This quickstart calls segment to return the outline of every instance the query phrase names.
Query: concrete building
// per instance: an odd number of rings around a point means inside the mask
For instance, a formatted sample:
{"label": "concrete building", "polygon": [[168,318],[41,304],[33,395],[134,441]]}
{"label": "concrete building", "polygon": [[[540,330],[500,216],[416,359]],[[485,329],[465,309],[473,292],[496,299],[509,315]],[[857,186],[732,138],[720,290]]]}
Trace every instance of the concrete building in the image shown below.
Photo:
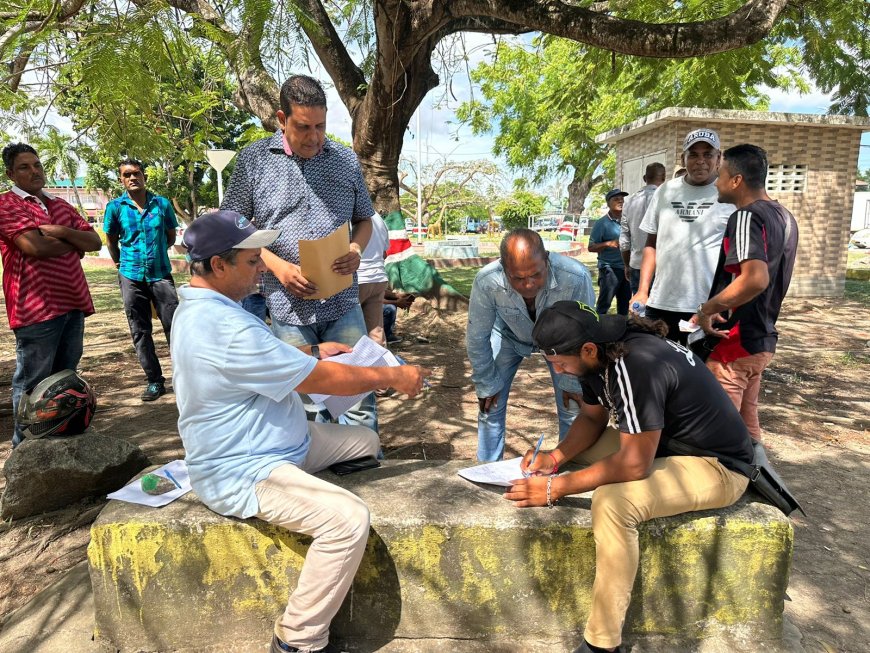
{"label": "concrete building", "polygon": [[843,296],[848,244],[852,219],[859,146],[862,133],[870,130],[870,119],[855,117],[690,108],[668,108],[597,136],[596,142],[614,145],[616,152],[616,186],[632,193],[643,185],[642,176],[647,164],[659,160],[671,174],[679,168],[683,139],[689,131],[704,126],[714,129],[719,133],[723,149],[742,143],[752,143],[763,147],[769,154],[768,194],[792,211],[800,225],[800,242],[795,272],[790,291],[793,296]]}
{"label": "concrete building", "polygon": [[111,198],[101,189],[93,188],[87,188],[83,176],[75,179],[75,190],[70,179],[49,179],[44,190],[55,196],[60,197],[77,208],[76,190],[89,221],[102,223],[102,217],[108,202]]}

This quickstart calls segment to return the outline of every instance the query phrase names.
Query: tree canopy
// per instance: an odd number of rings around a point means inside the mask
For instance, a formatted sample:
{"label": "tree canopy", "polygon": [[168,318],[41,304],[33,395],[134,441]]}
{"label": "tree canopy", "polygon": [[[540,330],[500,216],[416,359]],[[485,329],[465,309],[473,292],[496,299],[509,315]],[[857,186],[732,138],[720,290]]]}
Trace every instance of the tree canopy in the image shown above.
{"label": "tree canopy", "polygon": [[861,0],[742,0],[700,1],[635,0],[622,2],[527,0],[391,0],[326,3],[321,0],[296,0],[292,3],[256,0],[34,0],[22,5],[0,0],[0,58],[8,72],[0,80],[0,104],[11,112],[24,112],[38,98],[53,103],[58,95],[79,87],[96,99],[115,91],[128,99],[127,110],[97,112],[79,129],[98,132],[110,123],[161,142],[175,139],[137,124],[136,119],[170,70],[179,72],[179,94],[190,93],[191,103],[178,102],[173,118],[187,119],[218,105],[218,100],[192,101],[201,94],[188,67],[198,53],[209,58],[203,72],[204,88],[222,86],[227,74],[232,78],[232,101],[236,108],[258,119],[267,130],[275,127],[279,80],[304,67],[309,52],[316,54],[352,117],[353,144],[379,211],[399,209],[398,165],[404,131],[420,102],[441,81],[433,68],[433,53],[454,35],[468,31],[495,34],[520,34],[537,31],[570,39],[607,52],[660,59],[704,56],[736,50],[773,37],[777,43],[799,42],[804,48],[806,71],[821,88],[838,86],[843,110],[866,106],[868,79],[845,78],[867,67],[867,4]]}
{"label": "tree canopy", "polygon": [[609,147],[595,142],[596,135],[668,106],[697,106],[711,108],[766,109],[766,98],[761,92],[762,86],[807,89],[797,71],[801,55],[796,47],[760,43],[743,49],[699,58],[662,60],[616,56],[561,38],[546,37],[533,40],[528,46],[497,44],[489,61],[481,64],[471,73],[482,97],[462,104],[457,112],[459,119],[468,122],[476,135],[495,130],[494,153],[504,156],[511,168],[531,172],[536,183],[554,175],[570,174],[568,212],[582,213],[584,201],[592,187],[612,175],[612,161],[608,160]]}

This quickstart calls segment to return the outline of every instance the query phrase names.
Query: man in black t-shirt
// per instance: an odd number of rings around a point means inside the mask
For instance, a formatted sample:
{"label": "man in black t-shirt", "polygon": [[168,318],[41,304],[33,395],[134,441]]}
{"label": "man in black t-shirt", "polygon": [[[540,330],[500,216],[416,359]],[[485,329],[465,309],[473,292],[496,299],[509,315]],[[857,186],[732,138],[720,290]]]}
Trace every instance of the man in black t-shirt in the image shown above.
{"label": "man in black t-shirt", "polygon": [[693,321],[701,326],[706,333],[722,338],[710,354],[707,365],[721,384],[741,414],[753,439],[762,440],[757,408],[762,373],[773,357],[778,336],[775,324],[793,272],[798,242],[798,227],[795,219],[789,211],[768,196],[765,190],[768,165],[765,150],[745,143],[726,150],[717,183],[719,202],[732,203],[739,208],[729,217],[709,299],[700,305]]}
{"label": "man in black t-shirt", "polygon": [[[594,309],[579,302],[561,301],[541,313],[533,332],[534,343],[558,372],[579,377],[583,390],[582,410],[564,439],[552,452],[526,453],[521,466],[531,477],[516,481],[504,496],[521,507],[549,505],[561,497],[593,490],[592,519],[596,548],[596,571],[592,603],[583,644],[575,653],[619,650],[621,633],[638,565],[638,524],[652,518],[728,506],[742,496],[749,479],[712,458],[673,455],[667,443],[677,441],[749,463],[752,459],[751,439],[738,411],[707,368],[684,346],[664,338],[668,328],[663,322],[616,315],[599,316]],[[554,476],[559,466],[571,460],[591,464],[580,471]]]}

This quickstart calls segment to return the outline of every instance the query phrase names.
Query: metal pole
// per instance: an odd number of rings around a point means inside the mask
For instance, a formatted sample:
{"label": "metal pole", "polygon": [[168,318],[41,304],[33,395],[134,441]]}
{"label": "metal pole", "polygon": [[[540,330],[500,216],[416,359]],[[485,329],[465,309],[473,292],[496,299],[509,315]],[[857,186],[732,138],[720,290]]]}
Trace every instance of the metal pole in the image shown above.
{"label": "metal pole", "polygon": [[422,185],[423,181],[422,168],[422,147],[420,121],[421,105],[417,110],[416,130],[417,132],[417,162],[418,166],[417,179],[417,244],[421,244],[422,228]]}
{"label": "metal pole", "polygon": [[218,191],[219,203],[219,207],[222,203],[223,195],[222,171],[216,171],[217,177]]}

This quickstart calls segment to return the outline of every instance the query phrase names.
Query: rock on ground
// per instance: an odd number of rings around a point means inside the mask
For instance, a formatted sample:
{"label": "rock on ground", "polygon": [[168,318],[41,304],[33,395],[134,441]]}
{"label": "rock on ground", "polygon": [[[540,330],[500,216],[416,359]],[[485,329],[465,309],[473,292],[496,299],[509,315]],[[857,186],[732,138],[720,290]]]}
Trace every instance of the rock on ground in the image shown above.
{"label": "rock on ground", "polygon": [[101,496],[119,489],[137,473],[151,464],[136,444],[114,437],[89,433],[76,436],[27,440],[13,451],[4,465],[6,487],[0,508],[2,519],[16,519],[61,508],[89,497]]}

